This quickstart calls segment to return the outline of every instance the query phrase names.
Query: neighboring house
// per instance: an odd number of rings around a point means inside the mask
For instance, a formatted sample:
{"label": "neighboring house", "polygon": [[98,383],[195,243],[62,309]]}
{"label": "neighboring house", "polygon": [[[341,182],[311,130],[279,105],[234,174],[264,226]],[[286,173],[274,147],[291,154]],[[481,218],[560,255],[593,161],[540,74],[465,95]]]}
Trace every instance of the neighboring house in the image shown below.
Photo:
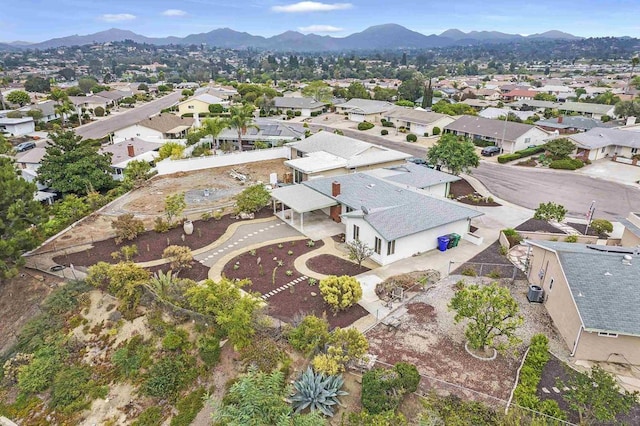
{"label": "neighboring house", "polygon": [[401,165],[375,169],[363,173],[379,178],[405,189],[414,189],[432,195],[439,196],[444,198],[448,197],[451,183],[461,180],[461,178],[454,175],[409,162],[407,162]]}
{"label": "neighboring house", "polygon": [[75,106],[77,111],[81,111],[82,108],[88,109],[94,109],[97,107],[101,107],[105,109],[109,106],[115,105],[115,101],[111,99],[106,98],[99,95],[92,95],[90,96],[69,96],[69,101]]}
{"label": "neighboring house", "polygon": [[419,135],[433,135],[433,131],[434,127],[438,127],[440,131],[447,125],[451,123],[455,120],[453,117],[446,115],[423,110],[413,109],[401,107],[397,107],[384,114],[384,118],[394,124],[396,128],[403,127],[412,133]]}
{"label": "neighboring house", "polygon": [[502,99],[509,102],[514,101],[533,100],[537,93],[536,91],[530,90],[515,89],[503,94]]}
{"label": "neighboring house", "polygon": [[[313,179],[299,185],[277,188],[272,191],[272,197],[283,205],[282,217],[294,226],[299,221],[303,233],[305,213],[321,211],[325,218],[342,224],[347,243],[360,240],[373,249],[371,259],[381,265],[386,265],[436,248],[438,236],[454,233],[464,236],[469,232],[471,219],[481,215],[481,213],[450,201],[423,194],[411,189],[401,189],[396,185],[364,173],[353,173],[334,177]],[[289,207],[285,212],[284,206]]]}
{"label": "neighboring house", "polygon": [[326,131],[321,131],[303,140],[287,144],[291,148],[290,159],[284,163],[293,170],[293,179],[296,184],[317,177],[340,175],[360,171],[370,170],[376,168],[402,165],[411,155]]}
{"label": "neighboring house", "polygon": [[467,104],[476,110],[479,111],[489,107],[497,107],[499,101],[494,101],[468,98],[464,100],[459,103]]}
{"label": "neighboring house", "polygon": [[[560,134],[572,134],[587,131],[599,127],[612,127],[616,124],[604,123],[600,120],[581,116],[559,116],[559,117],[536,121],[536,126],[550,132],[557,132]],[[520,110],[519,113],[523,113]]]}
{"label": "neighboring house", "polygon": [[624,247],[640,247],[640,213],[635,213],[631,212],[627,218],[619,218],[618,221],[622,223],[624,227],[624,230],[621,239],[620,245]]}
{"label": "neighboring house", "polygon": [[556,109],[562,113],[567,114],[574,113],[596,119],[600,119],[605,115],[616,119],[615,111],[615,105],[596,104],[592,103],[566,102],[557,102],[534,100],[528,100],[524,101],[519,101],[508,104],[510,108],[533,110],[543,112],[547,109]]}
{"label": "neighboring house", "polygon": [[45,148],[41,147],[37,147],[19,155],[16,161],[18,168],[20,169],[21,175],[26,181],[35,183],[37,190],[36,194],[34,194],[34,199],[41,202],[53,203],[55,197],[55,193],[46,191],[50,187],[37,181],[38,177],[37,171],[46,152]]}
{"label": "neighboring house", "polygon": [[103,91],[98,93],[97,95],[103,98],[111,100],[114,105],[119,103],[124,98],[133,96],[133,93],[131,91],[112,90],[108,91]]}
{"label": "neighboring house", "polygon": [[33,110],[38,110],[42,113],[42,117],[39,121],[46,123],[61,117],[55,112],[56,103],[51,100],[47,100],[36,103],[38,104],[29,105],[21,108],[20,107],[20,111],[27,112]]}
{"label": "neighboring house", "polygon": [[536,114],[530,111],[517,111],[506,108],[499,108],[489,107],[479,112],[478,116],[485,118],[494,119],[504,118],[510,113],[514,115],[520,119],[520,120],[525,121],[529,118]]}
{"label": "neighboring house", "polygon": [[202,93],[204,94],[196,95],[177,104],[180,117],[187,113],[192,114],[197,113],[201,115],[209,113],[209,105],[216,104],[227,106],[229,102],[218,97],[207,93]]}
{"label": "neighboring house", "polygon": [[529,282],[544,289],[543,303],[560,334],[576,359],[638,365],[640,361],[640,293],[637,286],[640,281],[640,254],[638,249],[546,241],[528,241],[531,248],[529,259]]}
{"label": "neighboring house", "polygon": [[499,90],[493,89],[482,88],[475,91],[476,96],[477,96],[482,99],[492,101],[499,101],[501,98],[501,93]]}
{"label": "neighboring house", "polygon": [[300,112],[300,115],[304,117],[308,117],[322,113],[325,109],[327,104],[323,102],[314,100],[316,99],[305,97],[276,97],[274,100],[274,107],[279,111],[286,113],[287,111]]}
{"label": "neighboring house", "polygon": [[[295,128],[278,121],[265,119],[256,119],[253,124],[258,127],[248,127],[242,136],[243,150],[247,150],[254,149],[257,141],[264,142],[271,146],[279,146],[285,143],[294,141],[304,137],[304,132],[296,130]],[[228,128],[223,130],[217,138],[219,144],[229,143],[238,146],[238,133],[236,129],[232,128]]]}
{"label": "neighboring house", "polygon": [[368,121],[366,122],[376,123],[380,121],[384,114],[394,108],[396,108],[394,104],[385,101],[381,101],[365,99],[354,98],[346,102],[336,105],[336,112],[346,114],[350,121],[359,122]]}
{"label": "neighboring house", "polygon": [[133,160],[151,162],[158,156],[157,152],[163,144],[159,142],[151,142],[137,138],[131,138],[120,142],[102,146],[99,151],[102,153],[109,153],[112,155],[111,160],[111,165],[114,170],[113,177],[117,180],[122,180],[124,176],[124,170],[129,162]]}
{"label": "neighboring house", "polygon": [[6,133],[12,136],[20,136],[25,135],[31,133],[35,131],[35,124],[33,118],[31,117],[14,118],[0,117],[0,133]]}
{"label": "neighboring house", "polygon": [[487,140],[494,143],[501,148],[504,153],[512,153],[516,151],[524,149],[532,145],[540,145],[544,143],[549,136],[547,132],[532,125],[520,123],[511,122],[504,120],[494,120],[480,117],[470,116],[461,116],[457,120],[445,127],[445,132],[463,136],[473,139]]}
{"label": "neighboring house", "polygon": [[598,127],[583,133],[572,134],[568,138],[577,145],[577,157],[594,161],[599,159],[611,157],[626,158],[629,163],[633,162],[632,157],[636,155],[640,154],[640,133],[631,131],[627,131],[617,128],[610,128]]}
{"label": "neighboring house", "polygon": [[125,127],[114,132],[114,139],[119,141],[124,139],[137,138],[153,141],[160,141],[166,139],[173,139],[186,137],[187,132],[192,126],[194,122],[193,118],[182,118],[170,113],[161,113],[142,120],[135,124]]}
{"label": "neighboring house", "polygon": [[230,86],[204,86],[206,87],[201,87],[195,90],[194,95],[197,96],[201,94],[208,94],[228,101],[238,94],[237,90]]}

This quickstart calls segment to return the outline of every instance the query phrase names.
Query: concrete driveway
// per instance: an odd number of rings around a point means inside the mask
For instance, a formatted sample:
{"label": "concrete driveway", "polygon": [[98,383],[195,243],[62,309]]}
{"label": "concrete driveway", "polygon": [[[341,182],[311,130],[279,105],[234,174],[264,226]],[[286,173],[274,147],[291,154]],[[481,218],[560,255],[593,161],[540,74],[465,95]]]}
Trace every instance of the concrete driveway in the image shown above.
{"label": "concrete driveway", "polygon": [[637,182],[640,181],[640,167],[616,162],[607,159],[603,159],[577,170],[576,173],[591,177],[613,181],[634,186],[640,188]]}

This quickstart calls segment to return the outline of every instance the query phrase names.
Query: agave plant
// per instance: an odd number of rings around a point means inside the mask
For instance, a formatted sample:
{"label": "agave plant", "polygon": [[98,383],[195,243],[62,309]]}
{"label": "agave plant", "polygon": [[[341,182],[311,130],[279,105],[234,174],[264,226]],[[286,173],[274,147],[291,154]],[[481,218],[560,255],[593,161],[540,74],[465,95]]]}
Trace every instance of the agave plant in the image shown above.
{"label": "agave plant", "polygon": [[338,399],[339,396],[347,395],[348,393],[340,390],[344,383],[344,380],[341,375],[326,376],[323,374],[314,372],[311,367],[308,367],[297,381],[293,385],[296,391],[291,400],[296,413],[297,413],[309,407],[311,411],[318,411],[327,416],[334,416],[333,405],[341,405]]}

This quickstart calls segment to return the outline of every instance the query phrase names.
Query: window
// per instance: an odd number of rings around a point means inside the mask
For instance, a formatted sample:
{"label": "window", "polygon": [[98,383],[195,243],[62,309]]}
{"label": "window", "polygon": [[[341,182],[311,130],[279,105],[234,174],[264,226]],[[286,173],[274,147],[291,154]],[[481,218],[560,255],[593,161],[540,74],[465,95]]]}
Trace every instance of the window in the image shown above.
{"label": "window", "polygon": [[602,153],[606,152],[605,151],[605,147],[602,147],[601,152]]}
{"label": "window", "polygon": [[598,331],[598,336],[603,337],[617,338],[618,336],[618,334],[617,333],[599,332]]}
{"label": "window", "polygon": [[304,173],[296,169],[294,169],[294,181],[295,183],[299,183],[303,182],[304,178]]}
{"label": "window", "polygon": [[375,253],[380,254],[381,254],[381,245],[382,241],[380,238],[376,237],[375,236],[374,251]]}
{"label": "window", "polygon": [[355,225],[353,225],[353,240],[359,240],[359,226]]}
{"label": "window", "polygon": [[194,109],[194,105],[188,105],[188,109]]}
{"label": "window", "polygon": [[391,240],[393,241],[388,241],[387,246],[387,255],[393,255],[395,252],[395,240]]}
{"label": "window", "polygon": [[554,282],[554,278],[551,278],[549,285],[549,289],[550,293],[553,287]]}
{"label": "window", "polygon": [[530,143],[531,139],[532,138],[525,138],[525,143],[528,144]]}
{"label": "window", "polygon": [[638,153],[638,148],[631,148],[631,153],[634,154]]}
{"label": "window", "polygon": [[354,209],[348,206],[346,206],[346,213],[348,213],[354,211]]}

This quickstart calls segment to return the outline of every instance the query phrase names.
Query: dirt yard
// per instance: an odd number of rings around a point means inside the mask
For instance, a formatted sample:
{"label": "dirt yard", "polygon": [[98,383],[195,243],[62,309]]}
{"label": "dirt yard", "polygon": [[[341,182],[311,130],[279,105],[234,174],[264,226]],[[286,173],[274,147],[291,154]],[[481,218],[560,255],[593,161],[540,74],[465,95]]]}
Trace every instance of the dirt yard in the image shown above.
{"label": "dirt yard", "polygon": [[[282,159],[244,164],[155,177],[144,186],[121,197],[99,213],[90,216],[53,242],[40,248],[39,253],[99,241],[114,236],[111,225],[115,217],[127,213],[132,213],[144,221],[148,230],[152,228],[154,218],[164,212],[164,197],[184,191],[187,205],[184,215],[196,220],[204,212],[231,206],[233,197],[249,185],[259,181],[268,183],[270,173],[277,173],[280,180],[286,170]],[[229,175],[232,169],[248,177],[247,182],[243,184]],[[209,195],[205,197],[205,189],[209,191]]]}
{"label": "dirt yard", "polygon": [[[454,313],[448,310],[447,304],[454,294],[454,285],[460,278],[471,284],[472,280],[487,283],[491,281],[478,278],[451,276],[441,281],[425,292],[419,294],[393,315],[401,318],[400,326],[395,329],[381,323],[366,334],[370,344],[370,352],[377,355],[379,361],[390,364],[402,361],[414,363],[422,375],[421,389],[424,393],[433,390],[443,394],[455,394],[466,399],[481,401],[493,405],[503,405],[508,398],[515,381],[515,374],[525,347],[534,333],[543,332],[549,336],[556,335],[549,319],[540,305],[529,304],[526,300],[526,285],[521,282],[509,287],[520,306],[521,312],[525,318],[525,324],[517,333],[524,343],[515,354],[498,355],[494,361],[485,361],[474,358],[465,351],[464,324],[453,324]],[[550,337],[550,346],[553,351],[563,351],[563,346],[557,337]]]}
{"label": "dirt yard", "polygon": [[39,305],[41,302],[61,280],[47,274],[40,274],[28,269],[22,269],[17,277],[6,281],[0,284],[0,311],[2,319],[0,322],[0,355],[7,350],[15,343],[16,335],[16,330],[20,330],[27,321],[33,316],[39,312]]}

